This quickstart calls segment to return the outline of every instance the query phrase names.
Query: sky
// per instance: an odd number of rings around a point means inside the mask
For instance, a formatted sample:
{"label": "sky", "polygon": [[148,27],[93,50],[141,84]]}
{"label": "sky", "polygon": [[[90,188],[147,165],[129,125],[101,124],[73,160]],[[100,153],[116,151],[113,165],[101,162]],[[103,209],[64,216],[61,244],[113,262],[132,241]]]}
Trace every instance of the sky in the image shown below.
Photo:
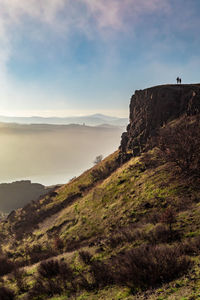
{"label": "sky", "polygon": [[127,117],[130,98],[136,89],[141,89],[160,84],[174,83],[177,76],[181,77],[183,83],[195,83],[200,82],[200,36],[199,32],[200,24],[200,0],[50,0],[0,0],[0,114],[14,116],[59,116],[82,115],[97,113],[102,113],[114,116]]}

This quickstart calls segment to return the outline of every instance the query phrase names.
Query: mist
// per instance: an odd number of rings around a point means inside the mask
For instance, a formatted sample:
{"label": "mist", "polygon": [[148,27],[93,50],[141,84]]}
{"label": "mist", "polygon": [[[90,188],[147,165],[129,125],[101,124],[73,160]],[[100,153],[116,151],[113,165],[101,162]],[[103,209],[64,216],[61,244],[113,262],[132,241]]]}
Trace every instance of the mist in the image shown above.
{"label": "mist", "polygon": [[0,123],[0,139],[1,143],[0,158],[0,166],[1,170],[0,177],[0,183],[10,182],[18,180],[26,179],[46,185],[65,183],[69,181],[72,177],[77,176],[87,169],[91,167],[96,156],[102,154],[104,157],[116,150],[120,143],[120,137],[125,128],[110,126],[100,126],[94,127],[78,125],[24,125]]}

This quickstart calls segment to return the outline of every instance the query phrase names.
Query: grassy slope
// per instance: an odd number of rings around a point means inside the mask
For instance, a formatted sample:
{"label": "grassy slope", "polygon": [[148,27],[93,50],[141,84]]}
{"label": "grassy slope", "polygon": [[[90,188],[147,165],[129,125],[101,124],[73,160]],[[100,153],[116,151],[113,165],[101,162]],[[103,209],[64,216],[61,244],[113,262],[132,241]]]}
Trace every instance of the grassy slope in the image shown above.
{"label": "grassy slope", "polygon": [[[31,246],[39,243],[43,245],[51,240],[55,234],[61,237],[65,245],[64,255],[68,261],[74,262],[77,256],[77,251],[83,247],[94,253],[96,258],[105,259],[125,249],[147,242],[145,236],[151,235],[157,225],[148,220],[155,213],[162,213],[167,206],[171,205],[177,209],[176,222],[173,227],[180,233],[183,240],[200,234],[200,193],[198,184],[190,184],[175,172],[174,166],[160,162],[152,151],[151,158],[151,165],[146,166],[141,157],[134,158],[120,167],[104,180],[94,183],[92,175],[93,169],[87,171],[77,178],[57,190],[57,195],[47,205],[45,199],[40,199],[40,210],[45,210],[65,200],[69,194],[79,192],[81,186],[88,186],[81,196],[72,203],[40,223],[38,228],[33,231],[33,235],[29,235],[17,244],[15,251],[23,253],[23,250],[27,244]],[[133,296],[127,288],[113,287],[104,289],[94,293],[83,293],[77,299],[176,299],[200,299],[199,290],[200,286],[199,271],[200,257],[196,256],[191,258],[195,263],[191,271],[183,277],[151,291]],[[110,237],[117,233],[119,227],[129,227],[131,223],[144,234],[139,237],[130,243],[123,240],[117,247],[111,248],[108,242]],[[103,168],[106,162],[114,160],[117,156],[117,151],[93,168]],[[13,251],[12,237],[3,246],[4,250]],[[4,233],[10,228],[11,222],[1,225],[1,229]],[[73,241],[76,249],[69,254],[66,252]],[[15,218],[15,222],[21,218],[21,210]],[[64,296],[51,299],[65,299]],[[29,281],[32,282],[32,275],[29,276]],[[31,274],[32,267],[28,267]],[[7,281],[8,285],[14,286]]]}

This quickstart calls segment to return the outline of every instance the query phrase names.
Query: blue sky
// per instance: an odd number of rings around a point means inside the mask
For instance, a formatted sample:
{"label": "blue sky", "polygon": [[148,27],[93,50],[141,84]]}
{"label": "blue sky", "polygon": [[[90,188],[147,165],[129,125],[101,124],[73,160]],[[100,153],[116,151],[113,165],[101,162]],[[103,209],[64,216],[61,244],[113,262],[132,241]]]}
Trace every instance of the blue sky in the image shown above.
{"label": "blue sky", "polygon": [[99,113],[121,116],[128,116],[129,100],[135,89],[142,89],[154,85],[168,83],[175,83],[175,78],[180,75],[184,83],[200,82],[200,36],[199,32],[200,24],[200,0],[71,0],[0,0],[0,114],[24,116],[36,115],[51,116],[63,116]]}

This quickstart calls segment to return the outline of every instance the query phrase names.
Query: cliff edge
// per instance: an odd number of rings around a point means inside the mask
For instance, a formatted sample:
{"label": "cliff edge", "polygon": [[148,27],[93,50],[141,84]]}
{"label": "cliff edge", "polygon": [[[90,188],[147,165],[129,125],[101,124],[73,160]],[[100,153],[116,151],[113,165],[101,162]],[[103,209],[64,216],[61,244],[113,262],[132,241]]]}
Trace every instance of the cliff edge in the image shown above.
{"label": "cliff edge", "polygon": [[122,134],[122,138],[120,148],[122,152],[132,151],[133,155],[139,155],[145,147],[147,141],[151,136],[155,135],[157,129],[161,127],[170,121],[177,118],[182,115],[194,115],[200,113],[200,84],[189,84],[185,85],[165,85],[157,86],[141,90],[136,90],[134,95],[132,96],[130,104],[130,117],[129,115],[130,122],[127,127],[127,131]]}

